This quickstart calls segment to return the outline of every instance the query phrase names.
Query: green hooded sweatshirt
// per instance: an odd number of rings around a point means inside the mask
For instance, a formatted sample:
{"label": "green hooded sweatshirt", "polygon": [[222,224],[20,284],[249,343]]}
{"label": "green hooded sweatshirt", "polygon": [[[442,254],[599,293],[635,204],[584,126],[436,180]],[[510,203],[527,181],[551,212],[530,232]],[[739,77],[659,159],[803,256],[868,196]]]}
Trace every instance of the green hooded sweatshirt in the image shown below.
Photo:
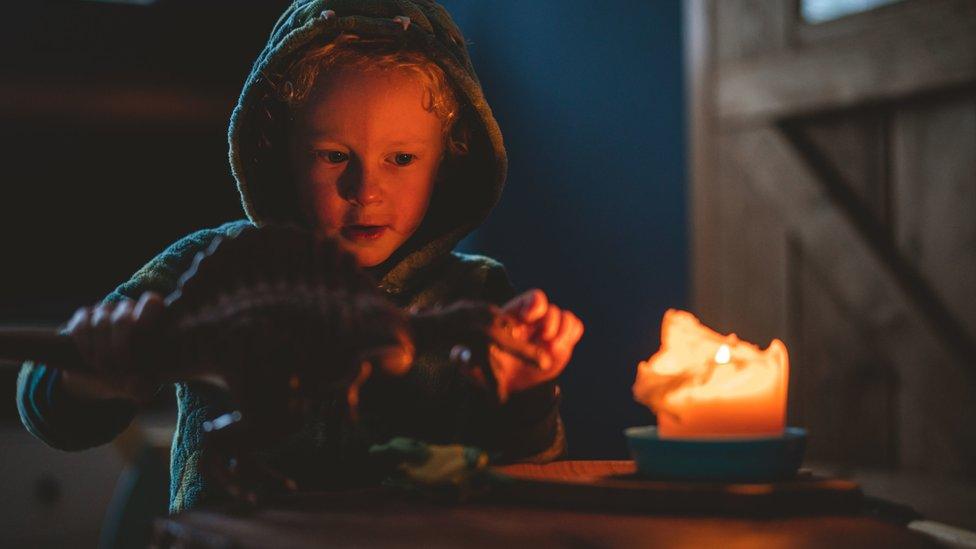
{"label": "green hooded sweatshirt", "polygon": [[[472,126],[468,154],[450,170],[448,183],[438,185],[420,229],[384,263],[369,270],[387,296],[400,308],[441,306],[462,299],[481,299],[500,305],[516,294],[501,264],[489,258],[452,252],[459,241],[483,222],[501,194],[508,164],[501,133],[484,97],[460,31],[443,8],[430,0],[296,0],[280,17],[246,81],[229,123],[229,158],[247,219],[196,232],[176,241],[105,298],[107,302],[138,298],[145,290],[169,294],[195,254],[218,236],[235,234],[247,226],[278,222],[300,222],[294,185],[287,183],[287,170],[262,143],[261,117],[277,100],[269,82],[294,55],[310,45],[326,43],[341,33],[392,38],[424,53],[442,68],[458,95]],[[564,453],[565,443],[558,411],[558,389],[553,382],[516,395],[505,405],[499,405],[460,375],[448,358],[450,343],[418,356],[408,376],[363,394],[365,408],[360,424],[351,424],[339,411],[340,403],[323,403],[297,434],[265,452],[265,457],[307,487],[332,483],[363,463],[368,446],[399,435],[437,443],[456,442],[482,447],[499,461],[554,459]],[[128,426],[137,410],[125,401],[80,401],[61,391],[59,371],[40,364],[25,363],[18,381],[18,409],[27,430],[56,449],[79,450],[109,442]],[[178,418],[171,451],[170,509],[173,513],[196,505],[208,491],[199,469],[201,424],[233,408],[224,394],[202,383],[177,383]]]}

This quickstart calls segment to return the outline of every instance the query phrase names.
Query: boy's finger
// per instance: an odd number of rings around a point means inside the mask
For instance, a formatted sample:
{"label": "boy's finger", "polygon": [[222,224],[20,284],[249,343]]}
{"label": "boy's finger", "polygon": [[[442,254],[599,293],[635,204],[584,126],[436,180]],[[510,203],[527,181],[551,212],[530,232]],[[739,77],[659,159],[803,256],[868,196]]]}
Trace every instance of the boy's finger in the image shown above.
{"label": "boy's finger", "polygon": [[522,308],[519,312],[519,316],[526,322],[535,322],[544,316],[549,307],[549,302],[545,293],[538,289],[534,289],[522,294],[527,296]]}
{"label": "boy's finger", "polygon": [[524,308],[525,302],[531,297],[527,291],[516,296],[511,299],[501,307],[502,311],[518,317],[523,306]]}
{"label": "boy's finger", "polygon": [[540,335],[543,341],[550,341],[559,333],[562,316],[562,311],[556,306],[550,304],[542,320],[542,327],[540,333]]}
{"label": "boy's finger", "polygon": [[497,394],[499,401],[503,404],[507,402],[509,393],[508,385],[509,375],[513,367],[512,365],[513,357],[500,349],[494,345],[489,345],[489,364],[496,381]]}
{"label": "boy's finger", "polygon": [[494,344],[506,352],[519,358],[526,363],[540,369],[547,369],[552,361],[547,350],[543,347],[519,337],[509,334],[507,329],[503,327],[493,327],[489,334]]}
{"label": "boy's finger", "polygon": [[114,364],[111,363],[111,342],[110,338],[111,322],[111,314],[114,308],[111,304],[104,303],[95,307],[91,315],[91,345],[93,366],[100,372],[104,373],[111,372],[114,368]]}
{"label": "boy's finger", "polygon": [[581,319],[579,319],[575,314],[569,313],[572,317],[575,328],[575,334],[573,339],[574,345],[579,342],[582,336],[585,331],[585,327]]}
{"label": "boy's finger", "polygon": [[512,315],[522,321],[531,322],[540,318],[548,306],[548,300],[544,292],[538,289],[531,289],[515,297],[502,307],[502,311]]}
{"label": "boy's finger", "polygon": [[111,315],[114,309],[113,305],[108,303],[103,303],[92,308],[90,321],[93,328],[98,329],[102,329],[107,326],[111,319]]}
{"label": "boy's finger", "polygon": [[582,323],[570,311],[563,311],[559,334],[555,337],[551,343],[551,347],[554,353],[560,354],[570,354],[573,347],[581,335],[582,331]]}
{"label": "boy's finger", "polygon": [[114,308],[110,311],[110,321],[114,323],[116,322],[123,321],[126,316],[130,316],[133,308],[133,300],[126,298],[115,304]]}
{"label": "boy's finger", "polygon": [[495,345],[489,345],[489,352],[490,358],[489,363],[496,381],[499,401],[504,404],[508,399],[513,390],[513,386],[524,385],[526,373],[527,368],[531,377],[539,376],[537,367],[528,363],[521,357],[513,354]]}
{"label": "boy's finger", "polygon": [[91,345],[90,315],[87,308],[82,307],[76,310],[76,311],[65,327],[65,332],[71,337],[84,361],[90,365],[93,365],[93,359]]}
{"label": "boy's finger", "polygon": [[132,300],[125,299],[116,306],[111,315],[111,326],[109,339],[112,353],[119,366],[125,367],[130,365],[132,360],[131,347],[131,338],[133,321],[132,312],[134,306]]}
{"label": "boy's finger", "polygon": [[140,297],[133,310],[133,317],[136,323],[143,325],[148,325],[153,323],[161,314],[165,307],[163,297],[154,292],[144,292]]}
{"label": "boy's finger", "polygon": [[544,378],[546,380],[551,380],[557,378],[564,370],[568,364],[569,360],[563,360],[553,361],[552,366],[545,371]]}
{"label": "boy's finger", "polygon": [[63,332],[70,335],[79,329],[82,325],[87,326],[88,320],[88,310],[84,307],[80,307],[75,311],[73,315],[64,326]]}

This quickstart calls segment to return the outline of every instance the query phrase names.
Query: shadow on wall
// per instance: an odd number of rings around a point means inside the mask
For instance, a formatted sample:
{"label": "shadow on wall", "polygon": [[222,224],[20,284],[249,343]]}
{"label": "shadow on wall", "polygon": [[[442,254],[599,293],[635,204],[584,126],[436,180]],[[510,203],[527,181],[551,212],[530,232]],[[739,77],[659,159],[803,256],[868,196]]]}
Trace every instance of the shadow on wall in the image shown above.
{"label": "shadow on wall", "polygon": [[687,282],[684,117],[680,3],[676,0],[658,1],[634,0],[600,4],[578,0],[498,0],[490,2],[443,1],[467,37],[475,65],[504,134],[510,157],[509,181],[502,201],[486,224],[464,243],[467,250],[501,259],[519,290],[540,286],[558,304],[577,312],[588,328],[561,383],[571,456],[576,458],[621,457],[626,454],[622,428],[651,422],[651,413],[633,402],[630,391],[638,362],[658,348],[660,319],[665,308],[685,306]]}

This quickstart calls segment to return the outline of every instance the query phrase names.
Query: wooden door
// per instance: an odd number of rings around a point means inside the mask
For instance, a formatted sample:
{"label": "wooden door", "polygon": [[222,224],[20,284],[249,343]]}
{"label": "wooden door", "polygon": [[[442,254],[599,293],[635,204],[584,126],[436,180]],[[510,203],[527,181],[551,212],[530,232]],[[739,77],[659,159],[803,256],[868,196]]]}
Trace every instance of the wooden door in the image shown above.
{"label": "wooden door", "polygon": [[809,458],[853,465],[873,465],[976,477],[976,3],[972,0],[907,0],[824,23],[809,24],[800,16],[800,0],[688,0],[686,34],[690,92],[692,303],[706,323],[764,345],[773,337],[783,337],[791,351],[790,423],[810,428]]}

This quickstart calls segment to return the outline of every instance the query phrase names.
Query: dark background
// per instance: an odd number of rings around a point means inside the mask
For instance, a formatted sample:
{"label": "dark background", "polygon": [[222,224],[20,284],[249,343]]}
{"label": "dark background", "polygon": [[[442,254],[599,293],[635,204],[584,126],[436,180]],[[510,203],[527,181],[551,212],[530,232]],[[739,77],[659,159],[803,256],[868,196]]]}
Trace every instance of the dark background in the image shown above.
{"label": "dark background", "polygon": [[[657,348],[659,320],[665,308],[685,305],[687,262],[680,8],[678,1],[636,0],[599,4],[578,0],[457,0],[445,2],[467,37],[476,67],[505,136],[512,166],[503,200],[485,226],[463,244],[464,249],[499,258],[520,290],[538,286],[582,318],[588,329],[563,379],[564,411],[572,457],[623,457],[622,428],[651,421],[650,413],[633,403],[629,392],[637,363]],[[78,306],[95,302],[168,244],[188,232],[243,216],[226,160],[226,122],[242,82],[284,2],[163,1],[147,7],[83,1],[26,1],[7,8],[0,27],[4,55],[0,75],[0,149],[3,161],[4,198],[0,202],[0,323],[58,324]],[[4,370],[4,417],[15,430],[14,371]]]}
{"label": "dark background", "polygon": [[579,0],[552,0],[476,2],[459,0],[445,3],[472,44],[469,51],[505,137],[511,164],[504,197],[484,227],[471,239],[472,248],[503,261],[517,288],[544,288],[554,302],[577,312],[587,329],[562,380],[563,406],[571,457],[623,457],[626,452],[621,430],[627,426],[648,423],[652,416],[629,396],[637,364],[658,348],[660,318],[666,308],[686,305],[686,241],[684,104],[682,83],[681,16],[679,1],[620,0],[596,4]]}

